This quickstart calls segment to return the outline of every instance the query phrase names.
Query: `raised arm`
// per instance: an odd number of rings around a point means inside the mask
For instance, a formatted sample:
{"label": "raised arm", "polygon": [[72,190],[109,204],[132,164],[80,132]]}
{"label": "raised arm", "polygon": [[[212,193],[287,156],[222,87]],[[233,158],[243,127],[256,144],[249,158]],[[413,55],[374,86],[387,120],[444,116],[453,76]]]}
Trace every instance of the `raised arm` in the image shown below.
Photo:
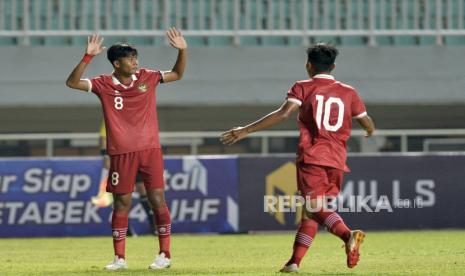
{"label": "raised arm", "polygon": [[88,40],[86,49],[86,53],[78,65],[74,69],[69,76],[66,82],[66,85],[71,88],[80,90],[88,92],[89,88],[89,82],[81,79],[87,65],[91,60],[95,56],[101,53],[106,47],[102,47],[103,39],[99,35],[95,34],[88,38]]}
{"label": "raised arm", "polygon": [[365,137],[371,137],[375,129],[375,126],[373,121],[370,116],[369,117],[368,115],[361,118],[358,118],[357,121],[362,128],[366,131]]}
{"label": "raised arm", "polygon": [[227,145],[231,145],[244,138],[250,133],[251,133],[272,127],[289,118],[291,114],[292,114],[299,109],[299,105],[293,102],[287,101],[286,100],[280,108],[272,112],[258,120],[244,127],[237,127],[223,133],[220,138],[221,142]]}
{"label": "raised arm", "polygon": [[183,76],[183,75],[187,61],[187,44],[184,38],[180,32],[173,27],[167,31],[167,37],[170,43],[174,48],[178,49],[178,54],[176,62],[171,71],[165,72],[163,76],[163,82],[170,82],[180,80]]}

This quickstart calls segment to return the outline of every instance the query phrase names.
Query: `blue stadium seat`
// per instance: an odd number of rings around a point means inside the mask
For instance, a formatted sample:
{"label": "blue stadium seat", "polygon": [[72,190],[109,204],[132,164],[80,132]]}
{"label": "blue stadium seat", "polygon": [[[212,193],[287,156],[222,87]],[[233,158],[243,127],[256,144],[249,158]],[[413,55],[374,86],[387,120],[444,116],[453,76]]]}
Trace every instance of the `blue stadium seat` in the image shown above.
{"label": "blue stadium seat", "polygon": [[399,46],[409,46],[416,45],[416,37],[408,36],[396,36],[392,39],[394,40],[394,45]]}
{"label": "blue stadium seat", "polygon": [[0,45],[5,46],[9,46],[18,44],[15,38],[7,38],[4,37],[0,38]]}
{"label": "blue stadium seat", "polygon": [[461,46],[465,45],[465,37],[463,36],[447,36],[445,37],[444,38],[444,43],[445,45],[456,46]]}
{"label": "blue stadium seat", "polygon": [[[353,36],[349,37],[340,37],[340,44],[344,46],[362,46],[367,45],[367,38],[358,36]],[[331,40],[334,41],[334,40],[335,39]]]}
{"label": "blue stadium seat", "polygon": [[287,45],[286,38],[284,37],[264,37],[260,40],[263,42],[261,42],[263,46],[285,46]]}
{"label": "blue stadium seat", "polygon": [[[263,8],[262,15],[266,16],[266,17],[263,18],[265,24],[265,28],[268,29],[280,29],[279,23],[280,15],[280,5],[279,1],[274,0],[272,1],[271,2],[271,18],[267,16],[269,14],[268,12],[270,8],[268,5],[268,2],[264,2]],[[261,40],[263,46],[285,46],[286,44],[286,39],[283,37],[263,37]]]}
{"label": "blue stadium seat", "polygon": [[261,39],[258,37],[254,36],[252,37],[241,37],[240,40],[240,45],[243,46],[260,46],[261,44]]}
{"label": "blue stadium seat", "polygon": [[134,37],[130,37],[128,38],[127,39],[127,43],[128,43],[137,47],[138,46],[142,46],[153,45],[154,43],[153,39],[149,37],[141,38]]}
{"label": "blue stadium seat", "polygon": [[209,37],[205,40],[207,40],[207,46],[214,46],[212,47],[219,46],[229,46],[233,45],[233,39],[229,37]]}
{"label": "blue stadium seat", "polygon": [[[71,45],[78,46],[85,46],[87,42],[87,37],[72,37],[72,39],[70,43]],[[107,45],[107,38],[105,38],[104,44]]]}
{"label": "blue stadium seat", "polygon": [[423,36],[418,38],[418,45],[423,46],[431,46],[436,44],[436,39],[435,37],[427,36]]}
{"label": "blue stadium seat", "polygon": [[[261,20],[257,17],[257,5],[256,1],[243,1],[244,9],[247,8],[249,12],[249,14],[241,13],[239,23],[239,28],[242,30],[257,30],[262,25],[258,22]],[[246,36],[240,38],[240,44],[243,46],[260,46],[261,41],[258,37],[254,36]]]}
{"label": "blue stadium seat", "polygon": [[379,46],[392,46],[393,42],[393,41],[392,37],[386,36],[380,36],[376,38],[376,44]]}

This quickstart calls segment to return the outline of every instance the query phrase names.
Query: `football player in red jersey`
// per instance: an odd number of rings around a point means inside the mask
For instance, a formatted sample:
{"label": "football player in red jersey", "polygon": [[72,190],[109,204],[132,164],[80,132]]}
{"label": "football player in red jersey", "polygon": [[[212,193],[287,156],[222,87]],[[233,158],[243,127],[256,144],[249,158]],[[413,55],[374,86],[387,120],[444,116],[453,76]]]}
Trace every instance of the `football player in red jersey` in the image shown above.
{"label": "football player in red jersey", "polygon": [[354,88],[350,86],[335,80],[331,73],[335,66],[335,59],[338,54],[338,50],[330,45],[318,44],[307,49],[307,59],[306,68],[310,79],[296,82],[289,90],[285,101],[279,109],[244,127],[237,127],[223,133],[220,139],[225,144],[230,145],[244,138],[250,133],[266,129],[279,123],[291,116],[294,112],[299,111],[298,122],[300,133],[296,164],[297,168],[297,180],[299,192],[310,203],[311,211],[304,209],[304,213],[295,238],[292,256],[280,272],[294,272],[298,271],[300,263],[311,244],[317,232],[318,224],[326,228],[344,241],[347,257],[347,266],[351,268],[358,264],[359,256],[359,247],[365,235],[361,230],[350,230],[345,224],[343,220],[336,212],[326,209],[316,210],[319,205],[318,200],[337,196],[340,192],[344,173],[350,171],[346,165],[346,142],[350,136],[353,117],[366,130],[366,137],[371,136],[374,130],[374,124],[372,120],[367,114],[364,103]]}
{"label": "football player in red jersey", "polygon": [[104,268],[111,270],[126,269],[127,265],[125,259],[125,239],[128,226],[128,212],[131,206],[131,196],[136,178],[136,174],[140,173],[147,191],[148,198],[153,207],[154,218],[156,222],[160,249],[158,254],[149,268],[154,269],[169,268],[171,263],[170,248],[171,218],[164,196],[163,160],[159,139],[158,122],[156,108],[156,89],[159,83],[165,83],[180,80],[183,75],[187,59],[187,44],[181,33],[173,27],[167,31],[167,38],[171,45],[178,50],[177,60],[171,71],[162,71],[139,68],[137,49],[127,44],[118,43],[111,46],[107,52],[107,57],[114,69],[113,73],[89,79],[81,79],[85,69],[94,57],[104,51],[103,39],[97,35],[89,36],[85,55],[69,76],[66,82],[68,87],[96,94],[100,100],[103,110],[107,136],[107,151],[110,156],[110,165],[109,176],[106,189],[114,195],[112,222],[112,231],[115,256],[114,261]]}

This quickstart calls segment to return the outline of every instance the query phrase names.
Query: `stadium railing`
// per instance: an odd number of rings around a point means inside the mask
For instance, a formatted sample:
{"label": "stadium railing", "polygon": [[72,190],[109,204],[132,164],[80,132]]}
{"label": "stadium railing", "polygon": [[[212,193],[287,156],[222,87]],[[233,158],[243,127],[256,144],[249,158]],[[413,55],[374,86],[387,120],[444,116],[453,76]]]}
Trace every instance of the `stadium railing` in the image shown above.
{"label": "stadium railing", "polygon": [[465,44],[464,14],[465,0],[410,0],[406,1],[390,0],[171,0],[1,0],[0,5],[0,44],[49,45],[72,45],[85,43],[85,36],[97,31],[104,36],[140,44],[159,45],[168,43],[164,38],[164,30],[171,26],[178,26],[194,45],[307,45],[323,38],[335,43],[360,45],[367,44],[373,46],[380,44],[411,45],[438,44]]}
{"label": "stadium railing", "polygon": [[423,141],[423,151],[427,152],[440,151],[465,151],[465,138],[428,138]]}
{"label": "stadium railing", "polygon": [[[433,142],[445,145],[453,143],[463,146],[465,145],[465,129],[424,129],[396,130],[393,129],[389,130],[377,130],[375,139],[382,138],[393,138],[398,140],[399,147],[386,150],[378,147],[378,151],[407,152],[424,152],[431,151],[430,146]],[[41,152],[48,157],[54,156],[54,150],[55,146],[59,140],[65,140],[69,142],[62,145],[69,148],[76,147],[89,147],[97,149],[99,133],[34,133],[32,134],[0,134],[0,144],[8,142],[29,141],[40,141],[44,142],[45,150]],[[188,147],[188,151],[184,153],[195,155],[200,153],[198,149],[205,145],[208,139],[212,140],[217,146],[221,143],[217,140],[221,132],[211,131],[204,131],[200,132],[160,132],[161,145],[165,148],[180,146]],[[296,131],[263,131],[261,132],[252,134],[250,138],[258,138],[260,142],[259,148],[259,153],[265,155],[270,153],[270,140],[276,138],[294,138],[294,145],[299,133]],[[370,141],[362,139],[364,132],[360,130],[353,130],[351,139],[359,139],[359,141]],[[411,147],[412,141],[419,140],[421,145],[420,147]],[[216,152],[212,150],[211,154],[220,154],[225,153],[216,147]],[[248,153],[244,151],[234,151],[225,152],[227,153]],[[362,147],[359,152],[367,152]],[[90,154],[99,152],[97,151],[90,151]],[[373,150],[368,150],[368,152],[373,152]],[[435,151],[441,151],[440,148]],[[288,151],[291,152],[295,149]]]}

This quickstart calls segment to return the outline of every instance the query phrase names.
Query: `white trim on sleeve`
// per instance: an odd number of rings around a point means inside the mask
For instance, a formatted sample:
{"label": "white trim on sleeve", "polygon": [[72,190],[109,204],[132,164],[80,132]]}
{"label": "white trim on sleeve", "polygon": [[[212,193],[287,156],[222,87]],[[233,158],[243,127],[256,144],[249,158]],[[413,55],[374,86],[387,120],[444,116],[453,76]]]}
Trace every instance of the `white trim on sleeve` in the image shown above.
{"label": "white trim on sleeve", "polygon": [[165,78],[165,74],[170,71],[159,71],[161,75],[161,79],[160,82],[163,83]]}
{"label": "white trim on sleeve", "polygon": [[299,105],[300,106],[302,105],[302,101],[299,100],[295,98],[288,98],[287,101],[295,103]]}
{"label": "white trim on sleeve", "polygon": [[88,82],[88,91],[86,92],[92,92],[92,82],[87,78],[83,79],[80,79],[86,81]]}
{"label": "white trim on sleeve", "polygon": [[354,116],[354,118],[359,119],[364,117],[367,116],[367,112],[365,111],[366,112],[362,112],[361,114]]}

